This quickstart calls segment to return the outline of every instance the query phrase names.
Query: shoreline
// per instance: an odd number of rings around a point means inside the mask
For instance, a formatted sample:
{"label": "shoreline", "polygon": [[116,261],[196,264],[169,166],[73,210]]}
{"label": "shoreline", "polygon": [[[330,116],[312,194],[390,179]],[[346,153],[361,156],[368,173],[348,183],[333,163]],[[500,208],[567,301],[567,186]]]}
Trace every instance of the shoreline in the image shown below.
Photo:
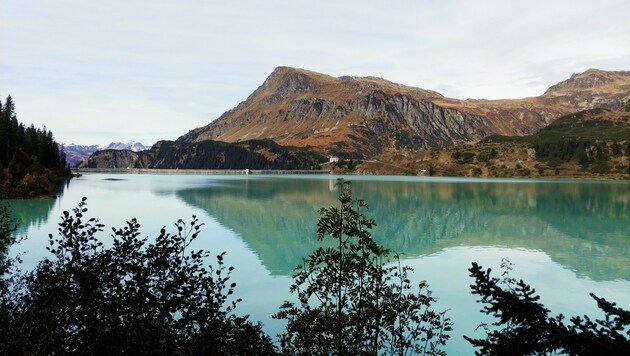
{"label": "shoreline", "polygon": [[332,170],[265,170],[243,169],[159,169],[137,168],[71,168],[73,175],[81,174],[98,173],[129,174],[188,174],[211,175],[242,175],[279,174],[331,174]]}
{"label": "shoreline", "polygon": [[585,181],[583,180],[596,181],[630,182],[630,176],[606,175],[600,175],[596,176],[588,175],[583,175],[577,176],[573,175],[533,176],[489,176],[485,175],[473,176],[456,175],[452,176],[432,175],[418,175],[387,173],[375,173],[363,172],[363,173],[328,170],[258,170],[236,169],[163,169],[117,168],[82,168],[80,169],[72,168],[73,177],[77,177],[84,174],[126,174],[171,175],[315,175],[320,176],[327,175],[353,177],[398,177],[402,179],[407,178],[445,179],[464,180],[484,180],[488,179],[503,180],[540,181]]}

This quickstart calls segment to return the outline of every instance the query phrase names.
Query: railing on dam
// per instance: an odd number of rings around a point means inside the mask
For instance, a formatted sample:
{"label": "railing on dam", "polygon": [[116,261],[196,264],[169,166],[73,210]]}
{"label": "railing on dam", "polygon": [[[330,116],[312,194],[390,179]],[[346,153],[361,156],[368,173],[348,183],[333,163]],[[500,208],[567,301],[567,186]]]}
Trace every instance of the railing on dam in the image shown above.
{"label": "railing on dam", "polygon": [[71,170],[73,175],[88,173],[110,173],[133,174],[188,174],[211,175],[246,175],[250,174],[254,175],[269,174],[330,174],[331,170],[263,170],[243,169],[239,170],[227,169],[158,169],[132,168],[72,168]]}

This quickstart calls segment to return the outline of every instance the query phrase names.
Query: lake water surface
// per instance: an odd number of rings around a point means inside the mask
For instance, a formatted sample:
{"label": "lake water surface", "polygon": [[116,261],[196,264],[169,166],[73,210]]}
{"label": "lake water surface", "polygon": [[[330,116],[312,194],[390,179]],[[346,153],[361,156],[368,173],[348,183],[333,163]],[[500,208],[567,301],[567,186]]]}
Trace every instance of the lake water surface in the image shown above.
{"label": "lake water surface", "polygon": [[[481,336],[474,328],[485,319],[468,285],[473,282],[466,271],[474,260],[498,273],[502,258],[506,257],[516,265],[512,275],[534,286],[544,304],[555,314],[600,316],[594,301],[588,296],[591,292],[630,310],[630,182],[557,180],[518,180],[400,177],[345,176],[352,184],[355,197],[366,200],[370,207],[368,214],[379,224],[372,232],[376,240],[388,248],[403,253],[403,263],[415,268],[414,279],[428,281],[434,296],[439,298],[438,310],[447,310],[455,325],[446,349],[450,354],[469,354],[473,351],[461,335]],[[170,229],[178,218],[188,220],[194,213],[205,225],[195,248],[205,248],[214,254],[227,251],[226,264],[237,267],[231,279],[238,284],[236,295],[244,300],[237,308],[237,314],[250,314],[253,321],[262,321],[271,337],[283,329],[283,323],[270,317],[289,296],[291,270],[317,246],[316,229],[319,209],[336,203],[335,176],[275,176],[87,174],[69,181],[58,199],[10,201],[11,205],[22,223],[21,231],[29,237],[11,252],[25,251],[23,269],[31,268],[44,256],[48,233],[56,233],[62,211],[74,208],[83,196],[88,197],[89,216],[96,217],[107,226],[100,236],[107,241],[112,227],[122,227],[126,220],[137,217],[144,235],[155,236],[163,225]]]}

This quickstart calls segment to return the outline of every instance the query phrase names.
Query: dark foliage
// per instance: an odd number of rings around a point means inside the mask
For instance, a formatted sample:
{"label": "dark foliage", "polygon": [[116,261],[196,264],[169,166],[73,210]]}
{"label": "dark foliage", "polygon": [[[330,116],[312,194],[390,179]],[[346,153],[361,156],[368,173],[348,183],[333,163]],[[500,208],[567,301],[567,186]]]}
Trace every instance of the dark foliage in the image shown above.
{"label": "dark foliage", "polygon": [[352,171],[356,169],[358,164],[362,162],[358,160],[355,160],[351,158],[352,159],[345,160],[347,159],[341,159],[338,161],[333,163],[333,167],[345,169]]}
{"label": "dark foliage", "polygon": [[425,282],[421,282],[415,292],[409,278],[410,268],[401,266],[397,255],[392,265],[386,265],[390,252],[372,241],[370,229],[376,225],[373,220],[365,217],[362,211],[368,207],[362,200],[354,200],[347,181],[339,184],[341,191],[339,197],[340,205],[321,210],[318,225],[318,239],[332,238],[334,247],[321,247],[308,257],[302,266],[297,267],[291,292],[297,294],[299,303],[285,302],[273,317],[287,320],[288,324],[285,332],[279,336],[283,352],[290,355],[316,355],[411,354],[443,354],[439,349],[447,340],[452,323],[445,313],[432,310],[431,305],[436,299],[430,295]]}
{"label": "dark foliage", "polygon": [[537,157],[542,158],[564,160],[562,161],[578,160],[582,165],[593,160],[593,153],[591,148],[593,144],[591,141],[582,141],[574,139],[563,139],[555,142],[537,143],[532,144],[532,146],[536,151]]}
{"label": "dark foliage", "polygon": [[476,155],[472,152],[467,152],[469,151],[460,152],[458,148],[451,156],[451,158],[455,159],[460,164],[468,164],[472,163]]}
{"label": "dark foliage", "polygon": [[260,324],[253,324],[245,317],[234,316],[233,311],[240,300],[232,298],[236,284],[229,281],[233,267],[225,266],[224,253],[216,255],[216,265],[207,265],[209,252],[190,249],[190,244],[198,237],[201,225],[195,217],[187,224],[180,220],[175,224],[177,232],[172,235],[163,228],[152,244],[140,235],[140,226],[135,219],[129,220],[123,228],[113,230],[111,247],[105,248],[96,235],[104,226],[95,219],[84,217],[87,211],[85,198],[72,213],[64,212],[57,237],[49,236],[49,250],[53,256],[45,259],[30,274],[2,276],[11,284],[2,290],[3,321],[0,354],[162,354],[169,355],[230,354],[234,355],[271,354],[276,352],[269,338],[263,334]]}
{"label": "dark foliage", "polygon": [[6,264],[6,255],[10,246],[16,242],[16,237],[15,239],[14,233],[17,229],[17,223],[11,218],[9,206],[4,204],[0,206],[0,276],[4,275]]}
{"label": "dark foliage", "polygon": [[502,279],[490,276],[491,269],[485,271],[477,263],[473,263],[470,269],[471,277],[475,278],[475,284],[471,285],[472,293],[480,296],[479,302],[486,304],[481,311],[498,319],[491,326],[482,324],[487,334],[486,339],[474,339],[464,336],[472,345],[479,348],[478,355],[534,355],[558,352],[574,355],[630,355],[630,312],[617,307],[604,299],[591,295],[605,314],[605,319],[592,321],[588,316],[570,318],[571,325],[564,325],[564,315],[553,317],[549,316],[549,310],[542,305],[533,288],[521,280],[517,281],[508,275],[513,265],[505,259],[502,265],[504,270]]}
{"label": "dark foliage", "polygon": [[[327,158],[306,148],[291,147],[281,146],[270,140],[254,140],[241,142],[229,143],[218,141],[207,140],[202,142],[189,143],[166,141],[162,141],[152,147],[151,150],[135,153],[139,158],[136,162],[143,162],[137,168],[175,169],[227,169],[280,170],[308,170],[319,169],[321,163],[326,162]],[[128,154],[117,151],[101,151],[93,154],[87,166],[91,168],[106,168],[97,166],[98,162],[95,158],[102,154],[119,155]],[[120,167],[106,167],[110,168],[122,168]]]}
{"label": "dark foliage", "polygon": [[[0,293],[4,294],[8,285],[9,280],[4,277],[12,267],[14,259],[7,258],[10,246],[21,241],[14,235],[17,230],[17,221],[11,217],[11,212],[9,206],[5,204],[0,205]],[[3,323],[0,323],[0,330],[1,332]],[[4,315],[3,310],[0,310],[0,314]],[[4,335],[2,332],[0,335]]]}
{"label": "dark foliage", "polygon": [[[7,257],[9,247],[16,242],[13,234],[16,230],[17,226],[10,216],[10,211],[7,205],[1,205],[0,208],[0,345],[7,345],[9,340],[8,337],[11,325],[9,316],[11,309],[6,297],[8,294],[9,283],[8,272],[11,267],[11,260]],[[5,351],[3,347],[0,346],[0,352]]]}
{"label": "dark foliage", "polygon": [[41,129],[32,126],[26,127],[17,120],[13,99],[9,95],[3,106],[0,101],[0,197],[29,197],[45,195],[49,195],[55,192],[59,185],[61,177],[69,175],[66,165],[65,156],[55,141],[52,133],[45,128]]}

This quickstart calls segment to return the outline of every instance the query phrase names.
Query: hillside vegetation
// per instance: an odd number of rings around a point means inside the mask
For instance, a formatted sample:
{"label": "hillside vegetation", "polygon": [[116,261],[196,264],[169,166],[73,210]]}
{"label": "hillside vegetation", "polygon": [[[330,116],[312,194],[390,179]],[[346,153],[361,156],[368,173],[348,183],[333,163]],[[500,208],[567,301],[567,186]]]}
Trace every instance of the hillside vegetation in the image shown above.
{"label": "hillside vegetation", "polygon": [[111,150],[94,152],[83,166],[90,168],[148,168],[181,169],[275,169],[284,170],[317,169],[327,158],[306,148],[299,148],[282,146],[270,140],[256,140],[234,143],[207,140],[196,143],[182,143],[170,141],[161,141],[155,144],[150,150],[138,152]]}
{"label": "hillside vegetation", "polygon": [[331,168],[339,172],[452,176],[530,177],[552,176],[557,177],[577,177],[630,178],[630,112],[627,104],[625,108],[611,109],[592,109],[564,116],[534,134],[525,136],[490,136],[476,144],[458,146],[442,150],[394,151],[386,152],[375,161],[353,162],[348,161],[337,164]]}
{"label": "hillside vegetation", "polygon": [[510,143],[525,142],[535,153],[535,157],[539,162],[539,170],[547,168],[554,169],[576,169],[586,172],[606,174],[613,173],[630,173],[630,166],[628,166],[628,157],[630,157],[630,112],[618,110],[602,109],[594,109],[576,113],[562,117],[533,135],[522,137],[508,137],[492,136],[482,141],[483,143],[500,142]]}

